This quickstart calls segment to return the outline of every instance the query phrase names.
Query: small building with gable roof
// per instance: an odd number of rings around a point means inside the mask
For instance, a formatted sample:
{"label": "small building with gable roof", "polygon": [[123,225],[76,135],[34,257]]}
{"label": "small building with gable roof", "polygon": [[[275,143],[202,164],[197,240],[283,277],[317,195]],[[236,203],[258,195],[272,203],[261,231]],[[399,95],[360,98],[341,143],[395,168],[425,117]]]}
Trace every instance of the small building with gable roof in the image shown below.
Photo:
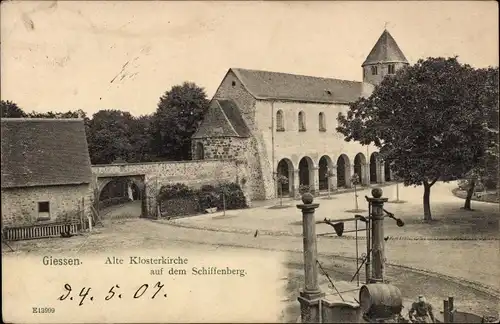
{"label": "small building with gable roof", "polygon": [[18,118],[1,118],[1,197],[2,227],[8,227],[50,223],[62,221],[79,220],[90,215],[92,173],[83,119],[40,119]]}
{"label": "small building with gable roof", "polygon": [[352,187],[352,174],[358,174],[361,184],[380,183],[390,179],[390,170],[379,157],[375,146],[364,146],[355,142],[345,142],[343,136],[336,131],[338,114],[348,112],[349,104],[361,98],[369,96],[375,87],[385,77],[408,65],[406,58],[388,31],[384,30],[362,65],[363,78],[362,82],[275,72],[235,68],[229,69],[222,81],[198,130],[192,138],[193,158],[198,159],[211,158],[237,158],[246,161],[248,168],[248,179],[241,179],[243,185],[248,187],[252,200],[276,198],[279,194],[294,196],[299,194],[300,186],[307,186],[311,192],[318,194],[321,190]]}

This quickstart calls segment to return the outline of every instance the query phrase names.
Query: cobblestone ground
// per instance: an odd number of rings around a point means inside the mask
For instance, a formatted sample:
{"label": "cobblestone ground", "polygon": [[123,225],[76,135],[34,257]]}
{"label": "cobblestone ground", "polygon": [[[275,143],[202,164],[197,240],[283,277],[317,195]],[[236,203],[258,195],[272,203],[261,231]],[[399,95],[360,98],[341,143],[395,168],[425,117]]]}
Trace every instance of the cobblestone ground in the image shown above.
{"label": "cobblestone ground", "polygon": [[[452,185],[442,184],[433,187],[432,205],[436,222],[432,224],[419,223],[421,188],[400,188],[400,198],[409,201],[404,204],[388,204],[386,208],[406,221],[402,239],[388,239],[387,244],[387,277],[401,289],[405,298],[411,300],[423,292],[437,309],[442,309],[441,301],[449,296],[454,296],[458,310],[493,316],[498,316],[499,294],[498,250],[500,241],[493,239],[498,227],[497,206],[475,203],[476,212],[460,211],[463,201],[452,196],[450,192]],[[140,208],[139,201],[115,209],[108,216],[104,227],[97,227],[91,235],[78,236],[67,239],[60,238],[10,243],[16,252],[5,252],[2,257],[14,257],[18,255],[74,252],[87,253],[175,248],[179,246],[209,251],[215,249],[240,249],[243,254],[246,248],[289,253],[286,296],[283,300],[283,321],[294,321],[298,315],[296,298],[302,279],[302,239],[298,235],[300,214],[294,206],[286,209],[270,209],[266,206],[240,211],[229,211],[224,218],[219,215],[208,215],[177,220],[175,225],[170,221],[153,221],[135,218],[110,221],[110,219],[124,215],[134,216]],[[355,240],[320,236],[318,244],[320,260],[334,280],[350,280],[355,271]],[[347,193],[330,200],[319,200],[321,204],[317,218],[327,217],[327,212],[320,214],[320,210],[333,210],[338,217],[353,216],[340,211],[353,207],[352,194]],[[471,226],[479,226],[484,236],[474,236],[490,240],[457,240],[439,241],[433,239],[476,234]],[[401,229],[394,225],[391,233],[391,221],[387,221],[389,236]],[[179,224],[183,226],[204,227],[208,230],[175,227]],[[390,191],[395,188],[384,188],[385,196],[391,196]],[[400,266],[420,269],[432,272],[410,270]],[[364,251],[364,242],[359,242],[359,250]],[[416,237],[425,238],[421,240],[407,239]],[[264,231],[269,231],[268,235],[260,235]],[[362,192],[361,197],[369,192]]]}
{"label": "cobblestone ground", "polygon": [[[385,220],[385,233],[389,238],[387,242],[387,256],[388,262],[432,271],[454,277],[462,278],[492,287],[500,290],[500,273],[498,265],[500,261],[498,229],[499,220],[498,205],[487,203],[473,202],[474,211],[461,210],[464,201],[453,196],[451,192],[456,183],[436,183],[432,188],[431,204],[434,221],[425,224],[422,220],[422,187],[399,187],[399,198],[407,203],[387,203],[385,208],[404,220],[405,227],[397,227],[394,221],[389,219]],[[243,234],[252,234],[258,229],[260,234],[280,237],[287,236],[302,237],[301,215],[294,205],[301,202],[286,201],[290,208],[275,209],[271,206],[232,211],[227,211],[224,217],[220,213],[192,217],[165,222],[179,226],[217,231],[237,232]],[[316,200],[320,205],[316,213],[316,220],[329,219],[352,218],[354,214],[346,211],[354,208],[354,193],[334,195],[332,200],[317,198]],[[342,239],[332,235],[319,238],[319,251],[323,253],[329,252],[346,256],[355,256],[355,245],[354,234],[348,232]],[[385,197],[395,199],[396,185],[383,188]],[[317,227],[317,234],[334,232],[330,226],[320,223]],[[366,209],[363,196],[370,194],[368,189],[359,193],[360,201],[359,206]],[[354,229],[354,223],[346,223],[346,230]],[[360,241],[360,248],[364,250],[364,241]],[[358,213],[366,215],[366,211]]]}

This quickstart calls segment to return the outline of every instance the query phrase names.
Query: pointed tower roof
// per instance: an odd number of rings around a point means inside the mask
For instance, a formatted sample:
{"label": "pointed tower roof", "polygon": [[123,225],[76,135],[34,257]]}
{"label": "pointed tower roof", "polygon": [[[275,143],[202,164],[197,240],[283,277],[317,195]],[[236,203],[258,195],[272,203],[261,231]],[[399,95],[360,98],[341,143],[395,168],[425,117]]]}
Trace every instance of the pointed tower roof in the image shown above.
{"label": "pointed tower roof", "polygon": [[362,65],[363,66],[371,64],[395,62],[408,63],[406,58],[394,39],[386,29],[385,29],[374,46],[371,51]]}

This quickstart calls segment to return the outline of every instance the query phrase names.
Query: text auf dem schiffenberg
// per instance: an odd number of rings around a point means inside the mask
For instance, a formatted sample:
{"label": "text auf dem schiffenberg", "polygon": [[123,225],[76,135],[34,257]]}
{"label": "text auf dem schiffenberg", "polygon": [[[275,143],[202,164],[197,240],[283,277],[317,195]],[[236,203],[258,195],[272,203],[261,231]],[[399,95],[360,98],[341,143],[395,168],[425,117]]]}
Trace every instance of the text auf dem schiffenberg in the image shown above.
{"label": "text auf dem schiffenberg", "polygon": [[[163,256],[157,257],[148,257],[132,256],[125,258],[114,257],[107,257],[102,261],[106,265],[139,265],[154,266],[155,268],[150,269],[150,274],[153,275],[189,275],[188,274],[197,276],[224,275],[245,277],[247,272],[243,269],[238,269],[227,266],[191,266],[188,258],[178,256],[176,257],[168,257]],[[64,257],[58,258],[50,256],[44,256],[42,259],[42,264],[46,266],[81,266],[83,263],[81,259],[77,258],[68,258]]]}

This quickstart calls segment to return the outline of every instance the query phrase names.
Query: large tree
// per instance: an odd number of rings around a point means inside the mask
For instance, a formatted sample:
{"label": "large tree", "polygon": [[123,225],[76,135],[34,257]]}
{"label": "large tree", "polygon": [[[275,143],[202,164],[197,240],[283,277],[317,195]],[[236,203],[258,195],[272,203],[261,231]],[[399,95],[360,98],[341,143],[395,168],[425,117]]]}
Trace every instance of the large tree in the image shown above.
{"label": "large tree", "polygon": [[7,100],[0,100],[1,119],[2,118],[21,118],[26,117],[26,113],[15,103],[11,101]]}
{"label": "large tree", "polygon": [[157,110],[153,117],[153,146],[157,155],[168,160],[187,160],[191,159],[191,137],[197,129],[208,107],[208,100],[204,89],[193,83],[186,82],[181,85],[174,86],[161,97],[158,106]]}
{"label": "large tree", "polygon": [[149,162],[153,158],[151,150],[151,146],[152,130],[151,131],[152,115],[145,115],[143,116],[136,117],[132,120],[131,120],[129,125],[130,129],[130,135],[129,142],[130,140],[131,150],[127,160],[130,162]]}
{"label": "large tree", "polygon": [[394,75],[386,77],[368,98],[362,98],[352,104],[346,116],[339,114],[337,131],[344,135],[346,141],[358,141],[362,144],[367,145],[372,143],[378,147],[385,163],[390,163],[392,171],[403,180],[405,185],[424,185],[423,201],[424,213],[424,220],[431,221],[430,194],[432,185],[440,179],[446,181],[461,177],[480,161],[486,150],[485,145],[476,145],[485,141],[485,104],[492,94],[484,90],[485,83],[480,70],[459,63],[456,58],[429,58],[425,60],[420,60],[414,65],[400,70]]}
{"label": "large tree", "polygon": [[130,142],[130,125],[133,119],[130,113],[117,110],[101,110],[93,115],[90,121],[87,136],[91,160],[93,164],[106,164],[111,163],[119,159],[126,161],[131,153],[132,149]]}
{"label": "large tree", "polygon": [[482,89],[475,95],[479,95],[479,102],[483,105],[479,108],[483,113],[483,136],[482,141],[475,144],[485,148],[484,153],[476,162],[478,162],[466,173],[465,178],[469,181],[468,192],[463,209],[471,210],[471,200],[478,180],[481,180],[483,187],[487,189],[497,188],[498,182],[498,169],[499,147],[498,143],[499,125],[498,89],[499,83],[498,66],[497,68],[479,69],[475,75],[475,81]]}

